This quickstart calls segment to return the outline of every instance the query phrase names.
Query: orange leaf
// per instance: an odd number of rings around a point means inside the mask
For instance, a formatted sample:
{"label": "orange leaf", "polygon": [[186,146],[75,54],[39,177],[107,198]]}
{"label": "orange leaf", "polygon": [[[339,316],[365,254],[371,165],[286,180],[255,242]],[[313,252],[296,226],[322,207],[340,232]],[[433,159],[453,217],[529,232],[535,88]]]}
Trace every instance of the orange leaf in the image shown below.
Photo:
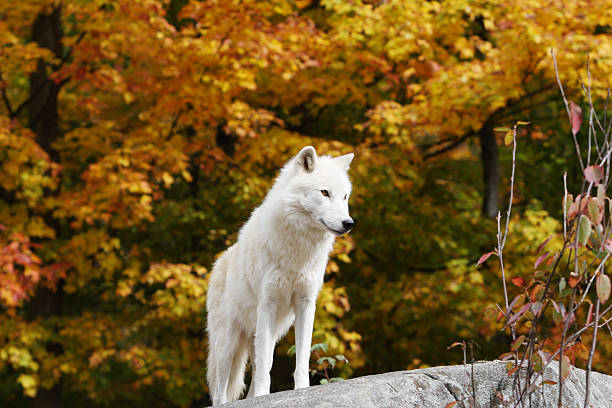
{"label": "orange leaf", "polygon": [[516,278],[512,278],[511,280],[514,285],[521,288],[524,287],[525,283],[523,278],[521,277],[514,277]]}
{"label": "orange leaf", "polygon": [[581,278],[579,275],[570,274],[568,281],[569,286],[572,288],[576,287],[576,285],[580,282]]}

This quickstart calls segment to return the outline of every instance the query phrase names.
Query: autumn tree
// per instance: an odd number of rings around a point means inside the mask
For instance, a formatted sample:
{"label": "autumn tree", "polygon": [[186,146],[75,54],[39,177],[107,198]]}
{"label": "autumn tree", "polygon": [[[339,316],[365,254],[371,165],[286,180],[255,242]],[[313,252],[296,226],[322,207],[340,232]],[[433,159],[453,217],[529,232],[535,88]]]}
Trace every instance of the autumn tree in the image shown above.
{"label": "autumn tree", "polygon": [[[603,1],[573,3],[433,1],[199,1],[174,0],[112,1],[1,0],[0,5],[0,165],[4,174],[0,181],[0,335],[0,396],[7,405],[199,405],[205,400],[203,314],[208,269],[217,255],[236,239],[237,229],[265,194],[280,166],[304,144],[316,144],[317,151],[335,154],[354,151],[352,212],[359,223],[353,234],[338,241],[320,297],[314,339],[329,344],[329,353],[344,353],[351,363],[344,372],[366,373],[454,361],[454,353],[443,348],[461,336],[487,339],[486,357],[494,357],[499,349],[494,324],[483,323],[478,311],[492,303],[499,280],[494,271],[473,269],[475,260],[490,241],[491,222],[480,215],[495,215],[503,190],[497,141],[492,129],[519,118],[543,123],[521,136],[530,141],[522,152],[526,165],[553,152],[557,160],[539,167],[542,185],[552,185],[572,148],[555,130],[567,130],[556,123],[557,99],[548,52],[554,46],[565,83],[576,85],[588,53],[594,78],[608,79],[610,12]],[[528,248],[560,227],[546,211],[560,208],[550,195],[535,202],[525,180],[528,170],[517,181],[522,208],[515,226],[516,251],[506,256],[517,275],[531,264]],[[278,350],[280,364],[291,341],[291,334]],[[291,379],[279,378],[274,386],[283,388]],[[602,353],[602,362],[612,355],[609,350]]]}
{"label": "autumn tree", "polygon": [[[91,400],[93,405],[136,404],[186,405],[206,395],[202,375],[205,345],[202,334],[207,267],[230,238],[223,226],[234,228],[264,189],[240,191],[231,198],[225,188],[244,182],[246,168],[236,168],[230,156],[238,139],[252,137],[279,120],[269,111],[242,101],[242,93],[255,88],[258,74],[287,77],[313,63],[302,44],[304,36],[315,31],[309,20],[284,17],[283,4],[195,2],[82,2],[28,1],[1,3],[2,23],[2,167],[6,175],[2,183],[2,308],[0,351],[4,401],[11,405],[21,405],[22,396],[33,397],[32,405],[58,406]],[[359,339],[349,331],[339,332],[336,321],[348,308],[345,291],[329,282],[323,292],[325,310],[318,319],[318,336],[340,353]],[[218,206],[233,202],[233,210],[224,211]]]}

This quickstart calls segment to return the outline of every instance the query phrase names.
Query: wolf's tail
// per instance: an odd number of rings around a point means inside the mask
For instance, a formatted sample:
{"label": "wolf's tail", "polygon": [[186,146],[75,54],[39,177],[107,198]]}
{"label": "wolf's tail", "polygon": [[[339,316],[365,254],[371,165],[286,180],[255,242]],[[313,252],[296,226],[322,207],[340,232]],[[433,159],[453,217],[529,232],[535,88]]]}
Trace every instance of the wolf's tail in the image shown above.
{"label": "wolf's tail", "polygon": [[210,338],[209,334],[209,343],[207,361],[207,382],[209,389],[209,393],[211,397],[211,400],[215,401],[216,394],[217,382],[216,365],[217,367],[216,360],[214,354],[214,350]]}
{"label": "wolf's tail", "polygon": [[[238,335],[233,338],[223,341],[221,346],[218,341],[211,340],[209,343],[209,350],[207,360],[207,381],[209,386],[209,390],[214,402],[223,400],[219,394],[221,390],[217,389],[218,385],[218,380],[227,380],[227,386],[226,397],[229,402],[238,400],[242,394],[245,388],[244,379],[246,366],[248,355],[246,344]],[[218,372],[218,367],[230,367],[231,362],[231,368],[229,372],[221,373]],[[228,376],[228,378],[219,378],[219,375]],[[216,349],[220,347],[223,351]],[[229,349],[226,347],[230,345]]]}
{"label": "wolf's tail", "polygon": [[[228,306],[224,302],[225,283],[228,265],[227,257],[232,248],[229,248],[217,261],[213,267],[208,286],[207,301],[207,330],[209,339],[207,362],[207,381],[214,405],[222,401],[234,401],[238,399],[244,390],[244,374],[248,353],[248,345],[243,334],[240,329],[227,320],[226,312]],[[224,388],[227,383],[225,397],[219,386]]]}
{"label": "wolf's tail", "polygon": [[243,344],[240,344],[233,358],[232,365],[227,391],[227,395],[228,401],[235,401],[239,399],[245,388],[244,378],[245,374],[245,368],[248,356],[246,348],[239,349]]}

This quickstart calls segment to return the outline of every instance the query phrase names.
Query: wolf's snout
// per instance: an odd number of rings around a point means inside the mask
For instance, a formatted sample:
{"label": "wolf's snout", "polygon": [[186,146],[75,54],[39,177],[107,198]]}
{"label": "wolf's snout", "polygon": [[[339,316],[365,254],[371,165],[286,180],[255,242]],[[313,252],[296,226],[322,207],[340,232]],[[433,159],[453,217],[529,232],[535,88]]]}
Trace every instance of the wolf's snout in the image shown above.
{"label": "wolf's snout", "polygon": [[355,223],[353,219],[350,218],[343,221],[342,224],[346,231],[348,231],[352,229],[354,227]]}

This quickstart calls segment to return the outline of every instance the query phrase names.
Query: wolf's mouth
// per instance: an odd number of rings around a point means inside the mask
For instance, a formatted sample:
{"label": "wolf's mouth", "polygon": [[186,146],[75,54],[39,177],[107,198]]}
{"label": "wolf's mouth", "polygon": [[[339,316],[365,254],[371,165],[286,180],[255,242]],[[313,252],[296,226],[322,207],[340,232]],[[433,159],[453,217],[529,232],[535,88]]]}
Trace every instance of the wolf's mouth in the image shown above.
{"label": "wolf's mouth", "polygon": [[339,236],[342,235],[348,231],[349,230],[339,231],[334,229],[328,226],[323,219],[320,219],[321,223],[331,232]]}

